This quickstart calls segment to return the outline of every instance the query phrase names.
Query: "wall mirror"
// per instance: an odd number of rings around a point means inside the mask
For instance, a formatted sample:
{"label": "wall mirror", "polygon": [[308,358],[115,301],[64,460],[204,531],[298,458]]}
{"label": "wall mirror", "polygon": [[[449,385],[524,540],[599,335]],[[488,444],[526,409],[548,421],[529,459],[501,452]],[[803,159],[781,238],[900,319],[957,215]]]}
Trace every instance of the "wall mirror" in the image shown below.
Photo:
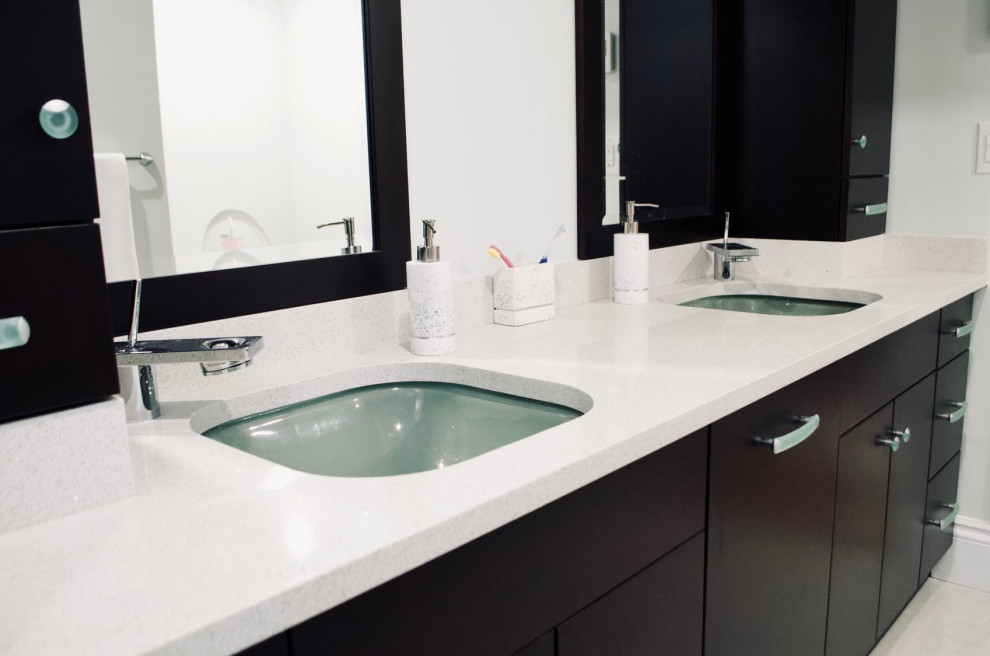
{"label": "wall mirror", "polygon": [[[141,329],[150,330],[403,288],[403,266],[410,254],[403,95],[400,2],[394,0],[80,0],[95,152],[127,154],[135,242],[143,285]],[[115,332],[125,333],[132,282],[110,283]],[[350,241],[342,223],[318,230],[317,226],[353,217]]]}
{"label": "wall mirror", "polygon": [[612,235],[619,230],[620,209],[627,200],[660,204],[660,209],[641,208],[636,214],[642,232],[650,233],[651,248],[709,239],[720,233],[716,170],[717,4],[715,0],[576,0],[576,31],[578,192],[578,249],[581,260],[612,255]]}

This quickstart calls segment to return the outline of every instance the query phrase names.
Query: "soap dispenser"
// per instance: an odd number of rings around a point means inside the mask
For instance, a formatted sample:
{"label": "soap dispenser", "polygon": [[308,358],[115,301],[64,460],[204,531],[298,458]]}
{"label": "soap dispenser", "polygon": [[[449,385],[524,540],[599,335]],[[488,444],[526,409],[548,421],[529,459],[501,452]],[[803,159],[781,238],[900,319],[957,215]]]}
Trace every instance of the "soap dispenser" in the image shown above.
{"label": "soap dispenser", "polygon": [[648,301],[649,293],[649,235],[638,233],[638,224],[635,220],[635,207],[648,207],[659,208],[657,204],[641,203],[627,200],[625,216],[621,217],[623,232],[614,235],[614,302],[621,304],[640,304]]}
{"label": "soap dispenser", "polygon": [[406,267],[410,310],[411,350],[414,355],[442,355],[452,353],[455,349],[452,267],[449,262],[439,262],[439,248],[433,242],[436,233],[434,220],[423,220],[424,245],[418,247],[416,260],[407,262]]}

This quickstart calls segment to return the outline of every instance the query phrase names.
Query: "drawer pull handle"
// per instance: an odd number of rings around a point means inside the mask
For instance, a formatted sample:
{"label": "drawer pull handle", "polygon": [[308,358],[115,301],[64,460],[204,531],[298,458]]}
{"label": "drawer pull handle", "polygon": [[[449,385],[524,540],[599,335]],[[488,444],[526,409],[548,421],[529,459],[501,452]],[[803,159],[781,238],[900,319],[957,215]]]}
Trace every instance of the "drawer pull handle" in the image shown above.
{"label": "drawer pull handle", "polygon": [[851,140],[851,145],[858,145],[862,149],[866,149],[868,141],[867,142],[867,137],[864,133],[860,138],[855,138]]}
{"label": "drawer pull handle", "polygon": [[773,454],[779,454],[799,444],[811,436],[816,430],[820,423],[820,415],[816,415],[799,417],[796,419],[802,423],[800,427],[785,435],[775,438],[767,438],[759,437],[755,438],[757,442],[773,446]]}
{"label": "drawer pull handle", "polygon": [[955,322],[955,327],[944,329],[943,334],[953,335],[957,338],[961,338],[971,334],[974,326],[974,319],[966,322]]}
{"label": "drawer pull handle", "polygon": [[938,418],[947,420],[951,423],[955,423],[964,418],[968,408],[968,402],[965,401],[961,402],[954,402],[949,405],[958,409],[950,413],[940,413],[935,416]]}
{"label": "drawer pull handle", "polygon": [[29,323],[25,318],[21,316],[5,318],[0,319],[0,350],[10,349],[20,347],[26,345],[29,340],[31,332]]}
{"label": "drawer pull handle", "polygon": [[905,444],[909,443],[911,436],[911,432],[910,428],[906,428],[902,431],[891,430],[889,433],[892,438],[899,438],[902,443]]}
{"label": "drawer pull handle", "polygon": [[876,441],[879,446],[889,446],[892,453],[896,453],[901,445],[901,438],[896,436],[891,439],[887,439],[881,438]]}
{"label": "drawer pull handle", "polygon": [[854,213],[864,214],[868,216],[883,214],[887,212],[888,206],[886,202],[882,203],[868,204],[854,206],[851,211]]}
{"label": "drawer pull handle", "polygon": [[959,503],[951,504],[945,503],[947,504],[942,504],[942,507],[949,509],[950,513],[940,520],[930,519],[927,523],[938,527],[940,531],[945,531],[951,528],[955,521],[960,509]]}

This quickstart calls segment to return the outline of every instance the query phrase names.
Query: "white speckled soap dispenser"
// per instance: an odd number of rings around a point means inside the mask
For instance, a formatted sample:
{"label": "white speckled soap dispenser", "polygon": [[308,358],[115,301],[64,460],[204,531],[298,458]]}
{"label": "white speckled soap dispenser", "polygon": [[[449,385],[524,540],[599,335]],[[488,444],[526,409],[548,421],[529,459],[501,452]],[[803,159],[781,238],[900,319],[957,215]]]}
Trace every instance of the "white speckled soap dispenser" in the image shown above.
{"label": "white speckled soap dispenser", "polygon": [[449,262],[439,262],[439,247],[432,244],[435,233],[435,220],[424,221],[424,245],[417,248],[417,259],[406,264],[410,312],[411,350],[414,355],[444,355],[455,351],[452,268]]}
{"label": "white speckled soap dispenser", "polygon": [[649,235],[638,233],[638,225],[634,217],[636,207],[659,207],[659,205],[626,201],[626,214],[622,218],[623,232],[614,235],[614,302],[621,304],[636,304],[647,303],[649,296],[649,268],[648,264],[649,252]]}

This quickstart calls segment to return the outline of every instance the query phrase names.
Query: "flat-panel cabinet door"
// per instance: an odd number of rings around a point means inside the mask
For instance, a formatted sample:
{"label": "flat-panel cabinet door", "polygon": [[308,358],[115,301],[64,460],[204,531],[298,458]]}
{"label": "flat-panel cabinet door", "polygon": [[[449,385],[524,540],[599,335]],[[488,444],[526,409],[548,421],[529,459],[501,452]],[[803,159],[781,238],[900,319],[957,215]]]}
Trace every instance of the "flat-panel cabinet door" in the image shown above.
{"label": "flat-panel cabinet door", "polygon": [[113,350],[99,227],[92,225],[0,231],[0,259],[6,275],[0,276],[0,321],[4,321],[0,336],[0,421],[58,409],[104,398],[118,392],[117,370]]}
{"label": "flat-panel cabinet door", "polygon": [[873,645],[876,637],[877,606],[880,593],[882,558],[887,497],[888,469],[893,444],[899,445],[899,441],[886,444],[891,426],[892,406],[887,405],[841,438],[839,444],[838,466],[826,644],[826,656],[865,656]]}
{"label": "flat-panel cabinet door", "polygon": [[[0,228],[89,222],[98,215],[94,167],[78,0],[10,0],[0,3],[0,59],[3,63],[2,83],[3,100],[0,104],[0,165],[4,173],[0,178]],[[62,131],[73,122],[65,111],[52,114],[52,126],[63,138],[50,137],[42,128],[38,118],[44,104],[55,99],[67,102],[74,110],[78,124],[73,134]]]}
{"label": "flat-panel cabinet door", "polygon": [[969,357],[968,350],[938,370],[937,374],[934,410],[934,421],[929,472],[929,477],[932,477],[961,449],[964,419],[967,409],[966,400]]}
{"label": "flat-panel cabinet door", "polygon": [[701,533],[628,580],[559,626],[557,630],[558,642],[558,656],[584,656],[658,654],[675,654],[679,656],[702,656],[702,638],[704,579],[704,534]]}
{"label": "flat-panel cabinet door", "polygon": [[928,485],[922,555],[919,579],[919,586],[928,577],[934,567],[952,544],[954,520],[959,510],[957,494],[960,469],[961,454],[957,454]]}
{"label": "flat-panel cabinet door", "polygon": [[934,373],[894,400],[894,430],[904,433],[899,451],[891,455],[887,499],[887,510],[877,631],[878,638],[884,634],[917,590],[923,536],[929,455],[931,440],[935,377]]}
{"label": "flat-panel cabinet door", "polygon": [[853,31],[852,86],[850,130],[847,146],[850,150],[848,176],[884,175],[888,173],[891,141],[894,59],[897,0],[856,0],[852,3],[854,26]]}
{"label": "flat-panel cabinet door", "polygon": [[971,294],[943,308],[941,312],[941,319],[938,355],[938,366],[940,367],[947,363],[969,348],[972,330],[974,329],[974,321],[973,308],[974,296]]}
{"label": "flat-panel cabinet door", "polygon": [[[838,380],[836,367],[828,367],[717,422],[711,428],[708,562],[705,643],[706,656],[822,654],[825,638],[838,440]],[[819,426],[812,432],[809,417],[818,415]],[[766,441],[781,437],[776,446]]]}

